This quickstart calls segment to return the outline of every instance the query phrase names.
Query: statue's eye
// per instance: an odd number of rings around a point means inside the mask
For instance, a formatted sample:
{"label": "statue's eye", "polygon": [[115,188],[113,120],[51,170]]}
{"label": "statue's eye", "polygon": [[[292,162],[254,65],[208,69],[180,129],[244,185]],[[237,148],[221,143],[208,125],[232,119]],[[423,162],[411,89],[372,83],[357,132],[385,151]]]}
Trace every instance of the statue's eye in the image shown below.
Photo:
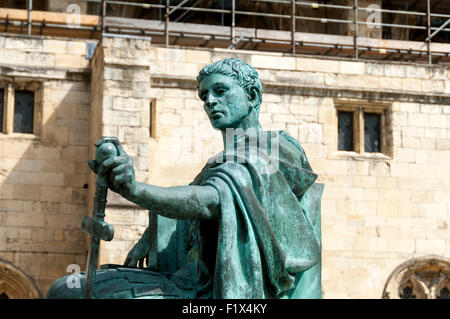
{"label": "statue's eye", "polygon": [[228,89],[221,87],[217,87],[219,88],[215,88],[215,90],[216,94],[221,95],[223,95],[227,90]]}

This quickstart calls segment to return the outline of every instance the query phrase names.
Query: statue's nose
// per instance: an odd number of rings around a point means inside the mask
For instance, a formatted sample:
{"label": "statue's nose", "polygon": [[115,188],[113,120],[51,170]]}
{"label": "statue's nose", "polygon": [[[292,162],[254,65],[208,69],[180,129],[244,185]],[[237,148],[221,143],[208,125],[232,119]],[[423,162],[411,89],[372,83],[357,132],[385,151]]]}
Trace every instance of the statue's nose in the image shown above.
{"label": "statue's nose", "polygon": [[206,100],[206,106],[210,108],[216,105],[217,105],[218,101],[217,103],[217,99],[211,92],[209,93],[208,94]]}

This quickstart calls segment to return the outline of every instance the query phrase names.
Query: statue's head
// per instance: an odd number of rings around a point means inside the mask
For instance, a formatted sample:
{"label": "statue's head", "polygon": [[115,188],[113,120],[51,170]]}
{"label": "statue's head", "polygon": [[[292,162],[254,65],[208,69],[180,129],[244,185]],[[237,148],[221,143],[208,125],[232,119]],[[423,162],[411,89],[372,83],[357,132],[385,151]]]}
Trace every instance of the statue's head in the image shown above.
{"label": "statue's head", "polygon": [[227,58],[208,65],[201,70],[197,78],[198,88],[198,94],[200,98],[204,103],[204,108],[210,120],[213,127],[222,130],[241,127],[245,129],[250,126],[254,126],[259,124],[258,120],[259,110],[262,99],[262,86],[257,71],[250,65],[238,59],[232,58]]}

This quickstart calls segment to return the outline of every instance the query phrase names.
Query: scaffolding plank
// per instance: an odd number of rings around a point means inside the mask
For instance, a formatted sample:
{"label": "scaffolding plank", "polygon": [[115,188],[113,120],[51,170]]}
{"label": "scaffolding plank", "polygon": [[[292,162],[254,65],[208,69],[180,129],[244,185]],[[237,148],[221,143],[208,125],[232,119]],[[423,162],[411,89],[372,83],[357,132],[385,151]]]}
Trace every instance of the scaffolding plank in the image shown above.
{"label": "scaffolding plank", "polygon": [[[65,24],[70,21],[74,14],[68,13],[59,12],[37,11],[33,10],[31,16],[32,22],[41,22],[45,20],[46,23]],[[8,9],[0,8],[0,20],[6,20],[6,16],[11,21],[28,21],[28,16],[27,10],[17,9]],[[99,16],[95,15],[87,15],[83,14],[79,16],[80,18],[80,25],[87,26],[95,26],[99,24],[100,20]]]}

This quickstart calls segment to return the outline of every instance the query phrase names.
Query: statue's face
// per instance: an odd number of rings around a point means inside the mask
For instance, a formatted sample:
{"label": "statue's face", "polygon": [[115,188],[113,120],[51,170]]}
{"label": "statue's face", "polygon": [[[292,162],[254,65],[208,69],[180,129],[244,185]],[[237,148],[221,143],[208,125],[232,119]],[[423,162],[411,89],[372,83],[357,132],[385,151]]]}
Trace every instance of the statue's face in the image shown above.
{"label": "statue's face", "polygon": [[236,79],[232,77],[220,74],[211,74],[203,79],[199,85],[199,96],[204,103],[203,107],[208,116],[213,127],[220,130],[224,130],[227,128],[237,128],[249,114],[250,110],[250,106],[245,92]]}

